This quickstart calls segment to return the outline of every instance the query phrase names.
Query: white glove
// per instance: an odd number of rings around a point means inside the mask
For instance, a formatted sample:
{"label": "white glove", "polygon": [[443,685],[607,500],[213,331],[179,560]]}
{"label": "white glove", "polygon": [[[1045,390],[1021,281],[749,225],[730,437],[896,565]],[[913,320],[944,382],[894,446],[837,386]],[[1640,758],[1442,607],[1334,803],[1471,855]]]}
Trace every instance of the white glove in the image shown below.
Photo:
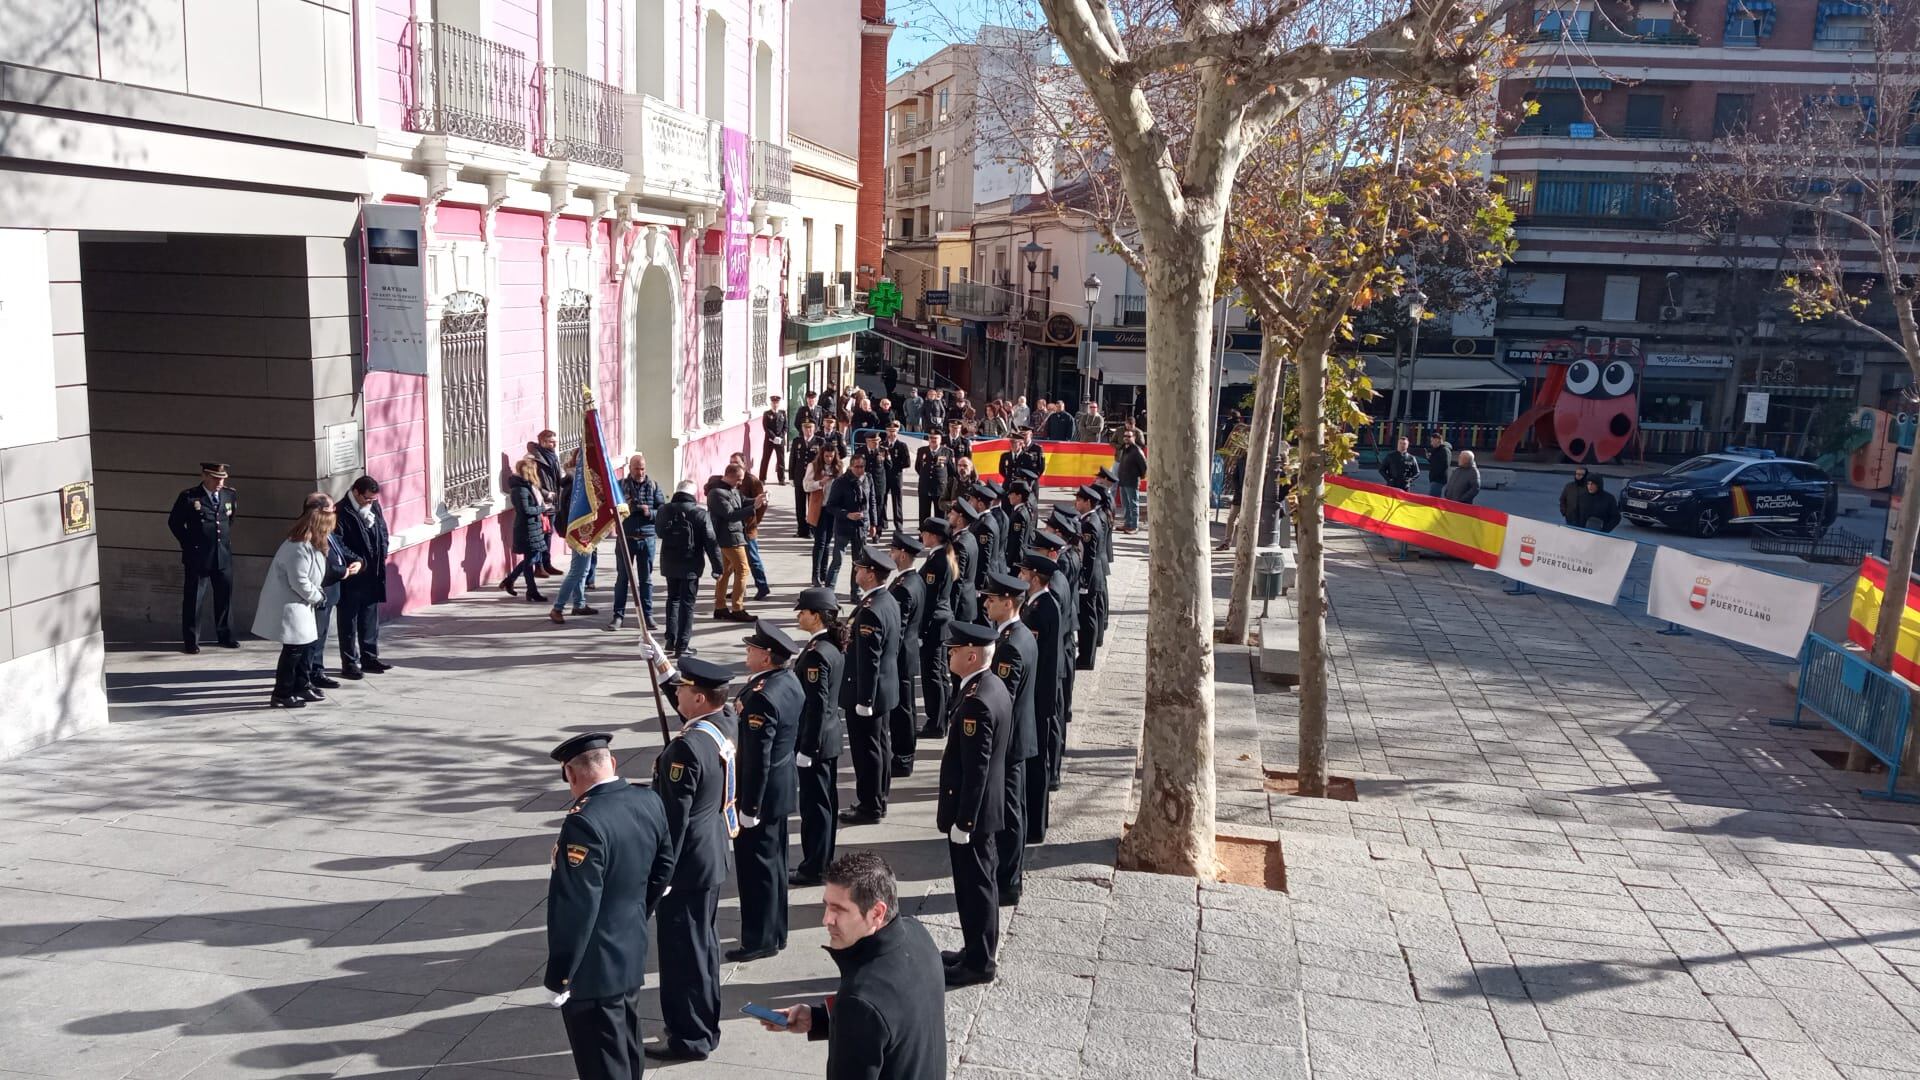
{"label": "white glove", "polygon": [[642,659],[650,663],[656,662],[660,659],[660,654],[656,646],[650,643],[644,642],[640,646],[640,654]]}
{"label": "white glove", "polygon": [[871,707],[862,705],[856,707],[856,714],[862,717],[870,717],[874,715],[873,711]]}
{"label": "white glove", "polygon": [[739,815],[738,821],[741,828],[753,828],[759,824],[759,818],[746,815]]}
{"label": "white glove", "polygon": [[964,831],[955,825],[950,831],[950,839],[954,844],[962,846],[968,846],[971,842],[971,836],[970,832]]}
{"label": "white glove", "polygon": [[671,894],[673,887],[670,885],[664,888],[660,896],[663,898]]}
{"label": "white glove", "polygon": [[551,1002],[552,1007],[557,1008],[562,1007],[570,998],[570,991],[564,991],[555,995]]}
{"label": "white glove", "polygon": [[806,755],[796,753],[796,762],[799,767],[806,768],[812,767],[813,763],[813,759]]}

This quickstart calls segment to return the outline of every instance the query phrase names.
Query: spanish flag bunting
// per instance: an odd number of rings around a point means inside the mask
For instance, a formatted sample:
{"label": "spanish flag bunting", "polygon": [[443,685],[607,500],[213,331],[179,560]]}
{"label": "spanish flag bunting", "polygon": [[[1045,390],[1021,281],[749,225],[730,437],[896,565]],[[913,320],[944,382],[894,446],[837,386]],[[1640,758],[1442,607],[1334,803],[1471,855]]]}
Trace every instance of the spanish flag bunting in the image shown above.
{"label": "spanish flag bunting", "polygon": [[1327,519],[1461,559],[1491,569],[1499,566],[1509,516],[1499,511],[1443,499],[1417,495],[1375,483],[1332,475],[1326,479],[1325,507]]}
{"label": "spanish flag bunting", "polygon": [[[1094,482],[1098,469],[1103,465],[1111,467],[1115,459],[1115,450],[1110,444],[1090,442],[1043,441],[1037,443],[1046,457],[1046,470],[1041,479],[1041,486],[1058,487],[1076,487]],[[993,438],[971,442],[971,456],[976,472],[984,478],[1000,481],[1005,479],[999,472],[999,457],[1012,447],[1008,438]]]}
{"label": "spanish flag bunting", "polygon": [[[1875,642],[1875,631],[1886,590],[1889,564],[1878,558],[1870,556],[1863,560],[1855,586],[1848,628],[1848,638],[1853,643],[1870,650]],[[1911,682],[1920,683],[1920,588],[1909,582],[1905,609],[1902,614],[1893,663],[1894,673]]]}

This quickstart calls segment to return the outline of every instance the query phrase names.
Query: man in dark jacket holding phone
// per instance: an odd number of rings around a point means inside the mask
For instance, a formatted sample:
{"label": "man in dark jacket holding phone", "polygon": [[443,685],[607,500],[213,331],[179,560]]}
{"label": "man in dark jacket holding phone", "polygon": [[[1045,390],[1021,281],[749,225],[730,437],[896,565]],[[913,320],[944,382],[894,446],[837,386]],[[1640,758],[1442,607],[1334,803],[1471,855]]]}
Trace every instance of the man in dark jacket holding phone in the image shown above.
{"label": "man in dark jacket holding phone", "polygon": [[660,512],[656,522],[662,575],[667,581],[665,648],[671,656],[691,655],[690,636],[694,606],[697,602],[702,565],[709,564],[716,582],[721,575],[722,561],[707,512],[696,496],[697,486],[691,481],[683,481],[674,495]]}

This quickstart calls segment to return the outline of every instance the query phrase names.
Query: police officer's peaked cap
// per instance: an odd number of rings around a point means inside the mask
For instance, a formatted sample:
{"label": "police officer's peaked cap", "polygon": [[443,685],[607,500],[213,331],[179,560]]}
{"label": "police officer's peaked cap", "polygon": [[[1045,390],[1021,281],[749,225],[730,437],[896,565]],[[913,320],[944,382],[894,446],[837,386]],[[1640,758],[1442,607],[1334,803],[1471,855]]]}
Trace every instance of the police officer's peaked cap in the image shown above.
{"label": "police officer's peaked cap", "polygon": [[935,535],[943,540],[949,539],[951,530],[949,522],[943,518],[935,517],[929,517],[919,525],[919,531],[923,534]]}
{"label": "police officer's peaked cap", "polygon": [[806,610],[818,613],[838,613],[838,598],[833,589],[824,587],[810,587],[801,592],[796,602],[794,610]]}
{"label": "police officer's peaked cap", "polygon": [[858,563],[886,574],[896,569],[888,549],[869,543],[861,545],[857,559]]}
{"label": "police officer's peaked cap", "polygon": [[1004,490],[1005,494],[1017,494],[1025,498],[1031,495],[1031,485],[1024,479],[1015,479],[1006,484]]}
{"label": "police officer's peaked cap", "polygon": [[1100,500],[1098,489],[1090,485],[1083,485],[1076,489],[1075,498],[1084,499],[1090,503],[1098,504]]}
{"label": "police officer's peaked cap", "polygon": [[1064,543],[1060,537],[1050,531],[1036,531],[1027,538],[1030,546],[1057,553],[1062,547]]}
{"label": "police officer's peaked cap", "polygon": [[986,481],[977,481],[969,488],[968,493],[971,497],[990,502],[996,498],[993,488]]}
{"label": "police officer's peaked cap", "polygon": [[798,651],[798,646],[780,627],[765,619],[756,619],[754,633],[742,639],[747,645],[760,648],[781,657],[790,657]]}
{"label": "police officer's peaked cap", "polygon": [[903,532],[895,532],[891,541],[893,548],[904,550],[915,556],[923,555],[927,546],[917,539]]}
{"label": "police officer's peaked cap", "polygon": [[1077,515],[1070,511],[1057,507],[1052,510],[1048,522],[1059,527],[1058,531],[1070,539],[1077,529]]}
{"label": "police officer's peaked cap", "polygon": [[550,758],[556,762],[564,764],[584,752],[609,747],[614,735],[606,732],[591,732],[574,736],[561,743],[550,752]]}
{"label": "police officer's peaked cap", "polygon": [[1058,561],[1050,556],[1036,553],[1029,553],[1023,557],[1022,564],[1025,569],[1032,571],[1044,577],[1051,577],[1059,568]]}
{"label": "police officer's peaked cap", "polygon": [[983,646],[993,644],[996,640],[996,632],[991,628],[975,623],[965,622],[955,619],[948,624],[944,645],[949,646]]}
{"label": "police officer's peaked cap", "polygon": [[982,515],[982,511],[974,507],[970,502],[963,500],[955,500],[951,506],[958,511],[970,522],[977,522]]}
{"label": "police officer's peaked cap", "polygon": [[986,575],[985,590],[988,595],[1003,596],[1024,596],[1028,591],[1026,583],[1017,577],[1001,572],[995,571]]}
{"label": "police officer's peaked cap", "polygon": [[727,666],[694,657],[682,657],[678,662],[679,680],[707,689],[721,689],[728,685],[734,677],[734,672]]}
{"label": "police officer's peaked cap", "polygon": [[203,473],[222,478],[228,477],[228,467],[225,463],[203,462],[199,466]]}
{"label": "police officer's peaked cap", "polygon": [[1098,478],[1117,483],[1117,476],[1108,465],[1101,465],[1097,471],[1096,475]]}

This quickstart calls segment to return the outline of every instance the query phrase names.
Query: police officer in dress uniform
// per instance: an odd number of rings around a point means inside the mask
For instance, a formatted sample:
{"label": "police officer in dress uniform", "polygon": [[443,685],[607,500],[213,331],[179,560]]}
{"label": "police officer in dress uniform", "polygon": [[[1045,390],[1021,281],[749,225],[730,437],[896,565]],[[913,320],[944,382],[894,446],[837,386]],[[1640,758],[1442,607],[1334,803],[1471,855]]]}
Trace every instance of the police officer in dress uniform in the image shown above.
{"label": "police officer in dress uniform", "polygon": [[231,628],[232,564],[231,532],[236,506],[236,491],[225,486],[229,471],[224,463],[202,462],[200,483],[179,493],[169,514],[168,527],[181,549],[183,569],[182,626],[183,653],[199,653],[198,634],[199,594],[202,583],[211,585],[218,645],[228,648],[239,648]]}
{"label": "police officer in dress uniform", "polygon": [[795,495],[797,537],[808,538],[812,536],[812,527],[808,525],[806,512],[807,494],[804,485],[805,476],[808,468],[825,442],[817,432],[817,424],[812,416],[804,416],[799,423],[799,434],[792,440],[789,452],[788,469]]}
{"label": "police officer in dress uniform", "polygon": [[804,696],[795,749],[802,859],[789,882],[794,887],[820,885],[835,853],[838,821],[837,767],[844,736],[840,702],[844,657],[836,594],[832,588],[816,587],[803,590],[795,604],[796,622],[809,637],[794,664]]}
{"label": "police officer in dress uniform", "polygon": [[718,1046],[720,1013],[719,950],[715,924],[720,889],[725,880],[729,842],[738,832],[735,761],[736,716],[728,706],[725,689],[734,676],[726,667],[683,654],[672,686],[677,710],[685,720],[680,733],[661,753],[654,765],[653,788],[663,799],[676,866],[671,891],[660,901],[657,912],[660,959],[660,999],[666,1033],[664,1042],[646,1047],[647,1056],[662,1060],[704,1060]]}
{"label": "police officer in dress uniform", "polygon": [[552,854],[547,912],[548,963],[542,985],[557,995],[577,1074],[584,1080],[635,1080],[643,1073],[638,991],[644,983],[648,946],[647,919],[675,876],[674,853],[664,807],[655,792],[620,778],[610,749],[611,733],[596,732],[574,736],[551,751],[574,797],[565,817]]}
{"label": "police officer in dress uniform", "polygon": [[1034,712],[1034,683],[1038,675],[1038,646],[1032,632],[1020,619],[1020,608],[1028,590],[1024,580],[997,571],[989,574],[984,602],[996,638],[992,671],[1006,685],[1013,702],[1004,772],[1006,812],[1002,830],[996,840],[998,859],[997,875],[999,904],[1006,907],[1018,902],[1023,886],[1024,853],[1027,831],[1026,770],[1041,767],[1035,760],[1040,750]]}
{"label": "police officer in dress uniform", "polygon": [[1077,524],[1072,514],[1056,508],[1049,522],[1054,536],[1062,545],[1057,558],[1061,567],[1060,582],[1066,590],[1061,594],[1063,629],[1068,649],[1063,655],[1066,665],[1062,696],[1064,722],[1070,725],[1073,717],[1073,703],[1078,668],[1077,661],[1078,651],[1080,588],[1083,563]]}
{"label": "police officer in dress uniform", "polygon": [[963,949],[942,953],[948,987],[990,982],[995,975],[999,930],[996,836],[1004,824],[1007,738],[1012,719],[1013,701],[1005,684],[988,668],[997,637],[991,629],[958,619],[950,623],[944,641],[949,650],[949,665],[958,681],[949,716],[947,744],[941,759],[936,825],[948,838]]}
{"label": "police officer in dress uniform", "polygon": [[1011,448],[1002,454],[999,460],[999,471],[1006,482],[1021,478],[1030,484],[1036,483],[1044,473],[1045,465],[1044,453],[1037,445],[1030,443],[1031,428],[1021,426],[1011,436]]}
{"label": "police officer in dress uniform", "polygon": [[[975,513],[970,525],[979,549],[979,555],[973,566],[973,583],[977,592],[984,597],[988,577],[1003,565],[1005,539],[1000,520],[992,511],[996,499],[991,489],[983,483],[975,483],[966,494]],[[983,607],[976,614],[976,621],[991,625]]]}
{"label": "police officer in dress uniform", "polygon": [[926,443],[915,452],[914,466],[918,480],[919,518],[924,520],[938,513],[944,516],[945,510],[938,504],[954,468],[953,452],[944,443],[944,434],[935,429],[929,432]]}
{"label": "police officer in dress uniform", "polygon": [[945,518],[929,517],[919,527],[925,557],[920,569],[924,593],[923,631],[917,642],[910,644],[920,652],[920,673],[926,721],[919,733],[920,738],[944,738],[946,734],[946,710],[950,689],[945,640],[947,624],[953,619],[953,584],[956,573],[955,555],[948,541],[950,526]]}
{"label": "police officer in dress uniform", "polygon": [[740,905],[740,946],[724,954],[728,961],[742,962],[771,957],[786,947],[788,932],[788,819],[797,805],[795,748],[806,699],[799,676],[787,667],[799,646],[769,620],[758,619],[753,634],[744,638],[749,676],[735,706],[743,724],[739,729],[738,788],[739,833],[734,842]]}
{"label": "police officer in dress uniform", "polygon": [[915,678],[920,675],[922,654],[919,648],[928,612],[925,582],[913,564],[925,551],[925,544],[903,532],[896,532],[891,540],[890,553],[895,569],[887,581],[887,590],[900,609],[899,697],[889,716],[891,775],[896,778],[910,776],[914,768],[917,745]]}
{"label": "police officer in dress uniform", "polygon": [[872,501],[875,511],[870,520],[874,530],[883,531],[888,527],[887,511],[888,507],[887,493],[889,484],[888,473],[889,453],[881,446],[879,432],[868,428],[862,437],[862,446],[855,452],[866,461],[866,472],[873,491]]}
{"label": "police officer in dress uniform", "polygon": [[1061,610],[1049,585],[1059,566],[1051,556],[1036,552],[1025,555],[1020,576],[1028,588],[1020,609],[1020,618],[1033,634],[1037,649],[1035,673],[1031,681],[1035,728],[1039,743],[1039,754],[1027,764],[1025,777],[1026,805],[1026,843],[1043,843],[1050,814],[1050,791],[1057,786],[1066,737],[1061,698],[1063,668],[1067,667]]}
{"label": "police officer in dress uniform", "polygon": [[863,544],[857,554],[853,578],[860,592],[851,624],[847,652],[847,673],[842,685],[841,705],[845,714],[856,782],[856,805],[841,815],[842,825],[874,824],[885,818],[891,783],[890,714],[899,690],[900,610],[884,585],[895,568],[888,552],[874,544]]}
{"label": "police officer in dress uniform", "polygon": [[1097,650],[1100,619],[1105,600],[1105,585],[1104,530],[1097,512],[1098,496],[1091,487],[1082,485],[1075,494],[1076,529],[1081,539],[1082,558],[1078,618],[1078,651],[1075,666],[1081,670],[1093,670],[1097,661]]}
{"label": "police officer in dress uniform", "polygon": [[1024,557],[1031,543],[1030,538],[1038,526],[1031,502],[1031,484],[1024,480],[1013,480],[1005,484],[1002,508],[1007,520],[1007,545],[1006,556],[1010,573],[1018,574],[1022,567]]}
{"label": "police officer in dress uniform", "polygon": [[953,581],[952,618],[959,621],[985,624],[980,612],[976,577],[983,555],[979,541],[972,528],[981,515],[970,499],[961,498],[955,500],[948,516],[950,545],[954,555],[956,572]]}

